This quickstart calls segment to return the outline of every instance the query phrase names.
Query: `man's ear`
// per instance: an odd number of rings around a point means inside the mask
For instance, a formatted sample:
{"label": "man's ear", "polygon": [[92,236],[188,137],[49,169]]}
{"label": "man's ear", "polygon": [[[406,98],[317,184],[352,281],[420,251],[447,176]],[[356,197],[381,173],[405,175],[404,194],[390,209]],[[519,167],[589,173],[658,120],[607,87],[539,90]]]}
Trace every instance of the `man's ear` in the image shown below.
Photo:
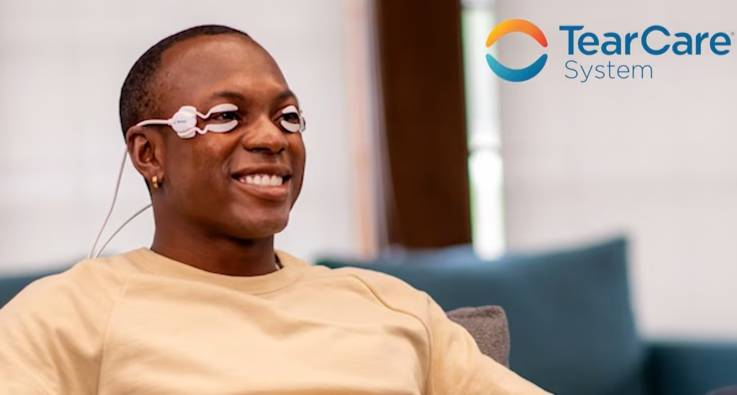
{"label": "man's ear", "polygon": [[126,143],[132,163],[139,173],[150,183],[155,175],[161,181],[165,172],[164,164],[165,162],[165,141],[159,132],[153,128],[146,128],[138,126],[133,126],[127,130],[126,139]]}

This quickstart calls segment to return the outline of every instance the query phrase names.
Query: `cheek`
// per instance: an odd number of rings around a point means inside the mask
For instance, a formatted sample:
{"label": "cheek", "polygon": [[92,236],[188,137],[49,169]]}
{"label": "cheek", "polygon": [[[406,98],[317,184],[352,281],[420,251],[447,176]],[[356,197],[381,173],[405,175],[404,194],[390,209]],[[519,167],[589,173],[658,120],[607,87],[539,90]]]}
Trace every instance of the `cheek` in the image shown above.
{"label": "cheek", "polygon": [[306,158],[306,148],[301,134],[295,134],[293,139],[290,142],[289,149],[291,158],[295,166],[297,166],[303,170],[305,166]]}
{"label": "cheek", "polygon": [[[213,187],[221,182],[221,176],[219,171],[221,167],[220,163],[217,159],[216,153],[211,150],[209,146],[202,144],[196,144],[193,140],[191,145],[187,145],[188,141],[184,141],[175,153],[174,152],[168,157],[167,164],[168,171],[172,182],[176,186],[176,190],[183,192],[189,195],[203,195],[213,192]],[[195,136],[196,139],[203,136]]]}
{"label": "cheek", "polygon": [[302,136],[297,136],[294,142],[290,142],[289,153],[290,151],[290,159],[294,170],[296,174],[294,175],[298,175],[300,179],[303,178],[306,161],[306,153],[305,146],[301,137]]}
{"label": "cheek", "polygon": [[302,188],[304,177],[306,162],[306,151],[300,135],[299,141],[290,147],[290,153],[294,171],[295,171],[295,179],[294,202],[300,193]]}

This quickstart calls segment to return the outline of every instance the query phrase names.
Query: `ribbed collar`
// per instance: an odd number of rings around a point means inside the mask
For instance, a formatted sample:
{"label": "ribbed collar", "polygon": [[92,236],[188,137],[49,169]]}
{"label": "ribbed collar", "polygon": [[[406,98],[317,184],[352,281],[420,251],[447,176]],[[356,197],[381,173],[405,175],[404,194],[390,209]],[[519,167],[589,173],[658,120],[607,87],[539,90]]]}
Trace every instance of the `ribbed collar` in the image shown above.
{"label": "ribbed collar", "polygon": [[274,292],[295,283],[310,266],[305,262],[291,255],[281,251],[275,251],[282,266],[281,270],[265,275],[247,277],[223,275],[205,271],[158,254],[148,248],[139,248],[123,255],[144,271],[160,276],[216,285],[255,295]]}

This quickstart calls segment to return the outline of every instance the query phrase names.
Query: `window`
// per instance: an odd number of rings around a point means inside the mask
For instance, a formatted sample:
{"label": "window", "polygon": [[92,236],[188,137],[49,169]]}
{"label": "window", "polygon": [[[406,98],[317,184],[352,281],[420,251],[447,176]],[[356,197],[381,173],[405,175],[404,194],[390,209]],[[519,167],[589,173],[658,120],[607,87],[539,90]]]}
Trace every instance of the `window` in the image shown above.
{"label": "window", "polygon": [[504,251],[503,191],[503,180],[502,161],[500,148],[498,83],[485,62],[485,40],[490,30],[496,23],[492,0],[462,0],[462,29],[467,113],[471,210],[474,248],[481,257],[488,258],[496,257]]}

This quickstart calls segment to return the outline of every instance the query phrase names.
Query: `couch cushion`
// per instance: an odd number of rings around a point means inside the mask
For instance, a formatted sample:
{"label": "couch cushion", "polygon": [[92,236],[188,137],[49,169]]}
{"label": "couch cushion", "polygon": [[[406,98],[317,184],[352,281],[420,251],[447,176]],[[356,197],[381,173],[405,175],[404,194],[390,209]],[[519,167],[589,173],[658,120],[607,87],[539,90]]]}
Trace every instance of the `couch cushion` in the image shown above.
{"label": "couch cushion", "polygon": [[58,272],[49,272],[45,273],[39,273],[24,275],[17,275],[4,277],[0,276],[0,309],[16,296],[15,295],[32,282],[38,279],[52,274],[56,274]]}
{"label": "couch cushion", "polygon": [[499,363],[508,366],[509,352],[509,335],[507,319],[502,308],[497,306],[484,306],[476,308],[460,308],[447,313],[448,317],[453,321],[464,327],[474,339],[479,347],[480,351],[485,355],[490,357]]}
{"label": "couch cushion", "polygon": [[483,261],[461,254],[458,259],[448,258],[447,263],[413,264],[409,265],[396,262],[362,265],[355,262],[324,260],[319,263],[330,267],[361,266],[393,275],[430,294],[446,311],[467,306],[499,305],[506,311],[511,339],[510,365],[513,370],[553,393],[569,395],[639,395],[645,393],[643,373],[645,346],[638,337],[630,304],[627,268],[627,241],[622,237],[605,242],[578,248],[531,254],[512,254],[496,261]]}

